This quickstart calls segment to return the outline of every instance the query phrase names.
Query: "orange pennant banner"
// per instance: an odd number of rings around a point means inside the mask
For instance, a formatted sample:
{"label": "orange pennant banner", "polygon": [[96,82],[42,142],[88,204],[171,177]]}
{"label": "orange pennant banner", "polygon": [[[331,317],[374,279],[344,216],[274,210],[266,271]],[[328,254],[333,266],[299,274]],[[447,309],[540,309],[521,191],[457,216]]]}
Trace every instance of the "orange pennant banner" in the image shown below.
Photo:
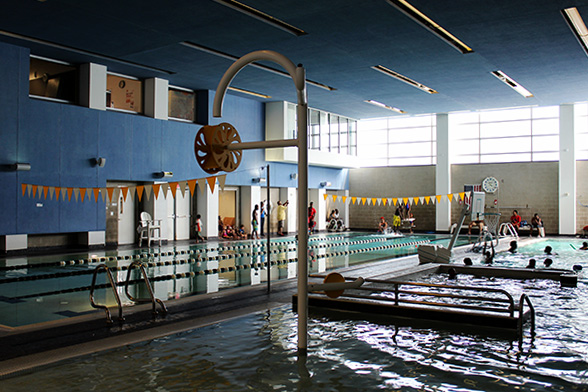
{"label": "orange pennant banner", "polygon": [[69,187],[67,189],[68,201],[71,201],[71,197],[73,192],[73,188]]}
{"label": "orange pennant banner", "polygon": [[156,200],[157,200],[159,195],[161,184],[154,184],[153,186],[153,190]]}
{"label": "orange pennant banner", "polygon": [[138,198],[139,202],[141,202],[143,194],[144,188],[144,186],[140,185],[139,184],[136,188]]}
{"label": "orange pennant banner", "polygon": [[126,202],[128,192],[129,188],[127,187],[122,187],[121,190],[123,194],[123,200]]}
{"label": "orange pennant banner", "polygon": [[97,203],[99,198],[100,188],[93,188],[93,192],[95,201]]}
{"label": "orange pennant banner", "polygon": [[195,189],[197,182],[197,180],[190,180],[189,179],[188,184],[190,191],[191,196],[195,195],[194,194]]}
{"label": "orange pennant banner", "polygon": [[206,180],[210,188],[212,194],[213,192],[214,194],[214,190],[216,181],[216,177],[212,176],[214,177],[207,177]]}

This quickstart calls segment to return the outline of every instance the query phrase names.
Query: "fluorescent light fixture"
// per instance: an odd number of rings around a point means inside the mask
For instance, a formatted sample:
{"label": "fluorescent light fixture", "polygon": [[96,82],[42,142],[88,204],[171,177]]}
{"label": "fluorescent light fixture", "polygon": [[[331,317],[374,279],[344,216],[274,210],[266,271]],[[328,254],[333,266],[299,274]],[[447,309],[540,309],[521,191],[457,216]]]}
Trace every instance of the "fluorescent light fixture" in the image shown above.
{"label": "fluorescent light fixture", "polygon": [[406,112],[398,108],[389,106],[374,100],[367,100],[363,102],[365,102],[382,108],[383,108],[394,111],[400,114],[405,114]]}
{"label": "fluorescent light fixture", "polygon": [[[239,57],[214,49],[191,42],[187,41],[179,43],[182,45],[189,48],[197,50],[220,57],[234,61],[238,60]],[[291,79],[289,73],[261,64],[252,63],[248,65],[271,73]],[[306,79],[306,83],[313,86],[321,88],[328,91],[334,91],[338,89],[321,83]]]}
{"label": "fluorescent light fixture", "polygon": [[580,44],[584,50],[587,55],[588,53],[588,29],[585,24],[576,7],[570,7],[572,8],[567,8],[561,11],[564,18]]}
{"label": "fluorescent light fixture", "polygon": [[214,0],[215,2],[233,9],[244,14],[252,17],[272,26],[287,32],[293,35],[298,36],[307,35],[308,33],[303,30],[274,17],[254,8],[234,0]]}
{"label": "fluorescent light fixture", "polygon": [[382,73],[386,75],[397,79],[401,81],[419,89],[430,94],[434,94],[438,93],[437,91],[424,85],[413,80],[405,76],[387,68],[381,65],[371,66],[371,68]]}
{"label": "fluorescent light fixture", "polygon": [[233,87],[228,87],[228,90],[232,90],[233,91],[250,95],[266,99],[271,98],[271,96],[266,94],[258,93],[251,91],[239,88]]}
{"label": "fluorescent light fixture", "polygon": [[443,40],[451,45],[462,53],[464,54],[473,52],[473,50],[468,46],[420,11],[405,0],[387,0],[390,4],[408,16]]}
{"label": "fluorescent light fixture", "polygon": [[512,88],[518,93],[526,98],[534,97],[532,96],[534,95],[500,70],[496,70],[498,71],[492,71],[491,74],[492,74],[507,85]]}

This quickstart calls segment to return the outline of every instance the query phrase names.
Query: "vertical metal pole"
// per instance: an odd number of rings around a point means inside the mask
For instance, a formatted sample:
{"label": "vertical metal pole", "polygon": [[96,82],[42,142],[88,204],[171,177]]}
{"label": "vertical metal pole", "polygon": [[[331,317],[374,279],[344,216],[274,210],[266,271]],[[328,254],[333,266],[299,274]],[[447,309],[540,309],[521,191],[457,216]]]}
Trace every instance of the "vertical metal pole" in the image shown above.
{"label": "vertical metal pole", "polygon": [[307,343],[308,339],[307,332],[308,310],[308,264],[307,260],[308,244],[307,214],[308,200],[308,159],[307,120],[308,108],[306,96],[305,79],[305,71],[303,67],[299,65],[296,70],[298,97],[297,114],[298,162],[298,204],[297,208],[298,218],[298,247],[297,251],[298,261],[298,301],[297,305],[298,321],[298,355],[307,355]]}
{"label": "vertical metal pole", "polygon": [[266,180],[267,188],[267,195],[266,210],[267,232],[267,292],[270,293],[271,289],[271,273],[270,275],[271,269],[271,251],[270,247],[271,243],[270,218],[270,167],[268,163],[266,172],[267,182]]}

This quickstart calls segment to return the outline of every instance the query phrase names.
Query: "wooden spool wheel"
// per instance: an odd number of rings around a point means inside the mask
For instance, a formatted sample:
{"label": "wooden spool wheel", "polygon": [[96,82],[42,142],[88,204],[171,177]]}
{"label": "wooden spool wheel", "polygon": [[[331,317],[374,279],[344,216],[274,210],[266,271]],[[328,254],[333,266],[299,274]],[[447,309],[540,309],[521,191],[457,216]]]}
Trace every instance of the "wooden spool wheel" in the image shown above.
{"label": "wooden spool wheel", "polygon": [[197,162],[204,171],[209,174],[216,174],[221,171],[230,172],[235,171],[241,162],[242,154],[242,150],[228,150],[228,146],[235,143],[241,143],[241,139],[236,129],[231,125],[227,123],[222,123],[215,126],[203,126],[196,135],[194,149]]}

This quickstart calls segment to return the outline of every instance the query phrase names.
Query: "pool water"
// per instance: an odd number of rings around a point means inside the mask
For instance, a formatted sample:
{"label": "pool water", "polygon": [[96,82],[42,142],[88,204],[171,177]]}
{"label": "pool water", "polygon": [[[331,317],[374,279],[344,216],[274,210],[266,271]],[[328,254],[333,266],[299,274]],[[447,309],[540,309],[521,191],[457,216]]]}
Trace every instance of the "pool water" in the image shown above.
{"label": "pool water", "polygon": [[[109,390],[174,391],[182,390],[215,391],[376,391],[380,390],[427,391],[588,391],[588,286],[583,283],[576,288],[560,288],[556,282],[460,277],[460,284],[481,284],[504,288],[509,291],[523,291],[532,297],[537,316],[536,337],[531,339],[528,329],[521,345],[507,339],[448,330],[407,326],[364,320],[340,320],[316,316],[309,321],[309,353],[306,361],[298,361],[296,354],[296,317],[287,306],[194,330],[77,359],[1,381],[3,389],[13,391]],[[438,282],[448,279],[441,274],[433,278]]]}
{"label": "pool water", "polygon": [[[156,297],[166,301],[197,294],[216,292],[220,290],[265,283],[268,277],[266,241],[222,241],[203,244],[120,251],[113,251],[34,257],[0,259],[0,325],[13,327],[73,317],[97,311],[90,306],[89,295],[93,270],[102,262],[112,269],[115,278],[121,285],[126,281],[128,268],[131,263],[138,260],[144,262]],[[417,235],[397,237],[354,232],[313,235],[309,243],[309,273],[321,273],[333,269],[414,254],[418,244],[431,242],[448,243],[448,236],[426,235]],[[281,237],[272,240],[270,280],[295,278],[297,270],[296,241],[291,237]],[[107,285],[106,274],[101,273],[96,277],[99,288],[95,292],[96,303],[115,307],[116,302],[111,290]],[[130,293],[136,297],[146,297],[145,287],[141,284],[130,284]],[[119,295],[125,306],[133,305],[124,294],[124,288],[118,287]],[[140,276],[138,269],[133,269],[130,280],[138,280]]]}

